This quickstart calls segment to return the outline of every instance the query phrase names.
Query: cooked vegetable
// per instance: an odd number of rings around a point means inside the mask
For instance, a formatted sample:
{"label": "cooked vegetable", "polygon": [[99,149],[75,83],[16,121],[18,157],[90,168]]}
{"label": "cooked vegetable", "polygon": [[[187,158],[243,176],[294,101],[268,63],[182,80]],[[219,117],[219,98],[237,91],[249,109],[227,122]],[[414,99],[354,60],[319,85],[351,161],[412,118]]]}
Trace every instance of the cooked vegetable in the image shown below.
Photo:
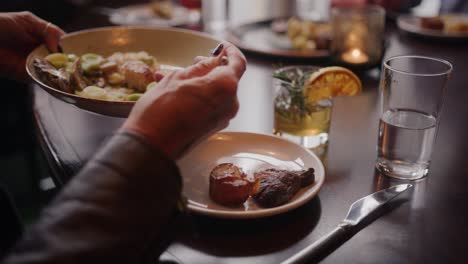
{"label": "cooked vegetable", "polygon": [[67,54],[68,60],[71,62],[73,62],[77,59],[79,58],[74,54]]}
{"label": "cooked vegetable", "polygon": [[145,52],[140,52],[136,54],[137,59],[143,62],[149,66],[153,66],[155,62],[155,58],[152,56],[151,56]]}
{"label": "cooked vegetable", "polygon": [[100,66],[103,62],[104,60],[102,56],[96,54],[90,53],[81,56],[81,67],[84,73],[90,75],[98,74],[100,70]]}
{"label": "cooked vegetable", "polygon": [[126,100],[129,101],[136,101],[140,99],[143,94],[141,93],[133,93],[135,94],[131,94],[126,97]]}
{"label": "cooked vegetable", "polygon": [[89,86],[85,88],[81,93],[82,96],[94,99],[106,100],[107,98],[107,92],[102,88],[95,86]]}
{"label": "cooked vegetable", "polygon": [[51,54],[43,59],[39,58],[34,60],[34,66],[40,78],[49,85],[68,93],[73,93],[82,96],[95,99],[115,101],[135,101],[139,99],[143,93],[152,88],[172,69],[160,69],[158,64],[156,58],[143,51],[139,52],[117,52],[107,57],[102,56],[94,53],[89,53],[78,56],[74,54],[57,53]]}
{"label": "cooked vegetable", "polygon": [[122,84],[125,80],[124,76],[121,73],[115,72],[107,76],[107,81],[108,79],[109,84],[113,85],[117,85]]}
{"label": "cooked vegetable", "polygon": [[146,88],[146,91],[150,91],[149,90],[154,88],[154,87],[159,83],[155,81],[150,83],[149,83]]}
{"label": "cooked vegetable", "polygon": [[47,55],[44,59],[54,66],[57,69],[64,67],[65,65],[69,60],[67,55],[62,53],[54,53]]}

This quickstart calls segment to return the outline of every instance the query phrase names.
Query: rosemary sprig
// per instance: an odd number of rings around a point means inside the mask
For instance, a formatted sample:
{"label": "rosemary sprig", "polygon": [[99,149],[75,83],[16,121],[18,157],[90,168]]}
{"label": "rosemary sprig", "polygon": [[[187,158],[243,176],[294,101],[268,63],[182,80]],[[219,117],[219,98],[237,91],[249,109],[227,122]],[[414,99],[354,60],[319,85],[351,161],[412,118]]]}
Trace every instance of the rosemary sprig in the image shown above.
{"label": "rosemary sprig", "polygon": [[281,89],[285,89],[286,92],[280,92],[276,99],[277,108],[277,112],[288,118],[293,118],[299,116],[301,118],[305,116],[308,112],[306,105],[306,97],[304,94],[303,90],[306,82],[314,71],[304,71],[299,68],[295,68],[297,69],[291,71],[277,72],[273,73],[273,78],[277,79],[281,81]]}

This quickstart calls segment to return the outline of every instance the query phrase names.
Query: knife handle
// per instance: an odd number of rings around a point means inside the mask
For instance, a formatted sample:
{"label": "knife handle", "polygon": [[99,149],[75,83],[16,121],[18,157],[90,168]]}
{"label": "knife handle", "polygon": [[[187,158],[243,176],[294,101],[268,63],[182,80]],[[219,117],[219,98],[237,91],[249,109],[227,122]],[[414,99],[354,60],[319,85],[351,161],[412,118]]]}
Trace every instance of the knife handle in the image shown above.
{"label": "knife handle", "polygon": [[347,224],[343,223],[339,225],[332,231],[312,244],[303,249],[291,257],[280,263],[283,264],[289,264],[312,263],[316,263],[318,262],[333,251],[337,245],[343,243],[346,236],[350,227],[351,226]]}

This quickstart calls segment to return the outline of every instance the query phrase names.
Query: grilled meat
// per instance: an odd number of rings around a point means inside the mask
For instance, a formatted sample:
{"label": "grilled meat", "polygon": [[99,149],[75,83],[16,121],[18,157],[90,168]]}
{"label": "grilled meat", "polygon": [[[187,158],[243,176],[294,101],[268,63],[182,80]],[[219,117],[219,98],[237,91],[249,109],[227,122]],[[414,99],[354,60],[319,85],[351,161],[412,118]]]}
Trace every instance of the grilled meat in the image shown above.
{"label": "grilled meat", "polygon": [[69,93],[75,93],[70,84],[70,74],[62,68],[61,69],[57,69],[51,64],[47,61],[39,58],[34,58],[33,65],[39,77],[43,81],[48,85],[59,88],[62,91]]}
{"label": "grilled meat", "polygon": [[315,169],[311,168],[306,171],[294,171],[271,169],[262,170],[255,173],[255,179],[258,180],[258,187],[252,196],[258,205],[265,207],[275,207],[286,203],[299,191],[301,187],[309,185],[315,181],[314,170]]}
{"label": "grilled meat", "polygon": [[249,197],[255,184],[255,182],[248,179],[246,174],[242,170],[242,169],[230,163],[224,163],[216,166],[210,173],[209,192],[211,199],[220,204],[230,206],[235,206],[243,204]]}
{"label": "grilled meat", "polygon": [[315,179],[315,172],[314,168],[310,168],[304,171],[299,171],[295,173],[300,173],[301,181],[301,187],[304,187],[314,183]]}
{"label": "grilled meat", "polygon": [[82,90],[87,87],[90,83],[82,74],[81,63],[80,59],[79,58],[72,64],[71,68],[71,72],[70,81],[72,85],[75,89]]}

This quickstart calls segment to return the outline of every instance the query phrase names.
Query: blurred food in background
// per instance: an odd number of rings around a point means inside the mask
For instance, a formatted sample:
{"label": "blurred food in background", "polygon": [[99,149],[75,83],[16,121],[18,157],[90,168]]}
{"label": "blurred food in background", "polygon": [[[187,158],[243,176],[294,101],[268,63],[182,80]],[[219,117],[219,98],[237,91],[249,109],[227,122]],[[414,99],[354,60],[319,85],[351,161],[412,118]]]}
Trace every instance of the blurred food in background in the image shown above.
{"label": "blurred food in background", "polygon": [[287,25],[287,29],[286,33],[291,42],[294,49],[309,51],[320,49],[328,49],[330,44],[331,36],[331,26],[329,23],[321,22],[314,22],[305,20],[301,20],[297,18],[293,17],[288,20]]}

